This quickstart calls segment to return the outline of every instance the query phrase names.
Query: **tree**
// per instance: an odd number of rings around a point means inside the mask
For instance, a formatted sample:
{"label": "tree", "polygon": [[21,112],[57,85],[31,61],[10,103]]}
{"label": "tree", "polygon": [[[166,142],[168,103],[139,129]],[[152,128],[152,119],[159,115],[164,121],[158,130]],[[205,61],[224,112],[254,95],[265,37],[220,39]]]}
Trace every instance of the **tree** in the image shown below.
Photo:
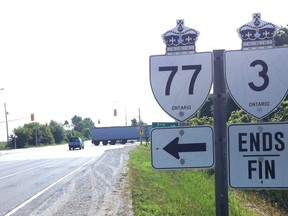
{"label": "tree", "polygon": [[81,133],[84,138],[89,139],[91,138],[91,128],[95,126],[94,122],[89,118],[85,118],[83,121],[82,117],[78,116],[75,115],[71,120],[74,127],[74,130],[80,133]]}
{"label": "tree", "polygon": [[95,125],[93,121],[89,118],[84,118],[83,122],[84,120],[84,124],[85,128],[91,129],[91,128],[95,127]]}
{"label": "tree", "polygon": [[58,123],[55,121],[51,120],[49,124],[49,129],[50,127],[51,133],[52,133],[55,140],[56,144],[59,144],[65,140],[65,131],[63,127],[60,123]]}
{"label": "tree", "polygon": [[[13,130],[14,133],[17,137],[17,148],[23,148],[29,145],[30,145],[32,138],[34,134],[34,131],[30,128],[32,127],[26,127],[26,125],[22,126],[24,127],[19,127]],[[13,148],[12,143],[9,143],[10,146],[6,146],[12,148]]]}
{"label": "tree", "polygon": [[232,113],[233,111],[240,110],[240,109],[233,99],[230,97],[227,99],[226,105],[227,111],[226,109],[227,113],[227,118],[229,118],[229,117]]}
{"label": "tree", "polygon": [[83,135],[83,137],[90,139],[91,137],[91,128],[84,128],[81,134]]}
{"label": "tree", "polygon": [[200,109],[198,113],[198,117],[205,117],[203,116],[212,117],[213,115],[213,101],[210,97],[205,103],[201,109]]}
{"label": "tree", "polygon": [[133,118],[131,121],[131,126],[136,126],[143,125],[147,125],[147,123],[146,123],[141,120],[140,121],[140,122],[135,119],[137,118]]}
{"label": "tree", "polygon": [[[45,125],[39,124],[38,128],[34,129],[37,130],[37,139],[38,143],[36,144],[42,144],[47,145],[54,144],[55,142],[55,140],[50,128]],[[34,136],[33,139],[32,143],[36,143],[36,136]]]}
{"label": "tree", "polygon": [[276,34],[274,40],[275,42],[275,46],[287,46],[288,44],[288,28],[287,30],[288,25],[285,26],[287,27],[280,26],[280,27]]}
{"label": "tree", "polygon": [[65,120],[63,125],[66,129],[70,129],[71,126],[70,125],[68,120]]}
{"label": "tree", "polygon": [[81,124],[83,120],[82,121],[82,117],[75,115],[74,115],[71,120],[73,126],[75,130],[80,131],[81,127],[80,124]]}
{"label": "tree", "polygon": [[[49,144],[53,144],[55,141],[52,133],[51,132],[50,128],[38,123],[39,122],[31,122],[33,123],[26,124],[22,127],[18,127],[18,128],[13,130],[14,133],[17,137],[17,148],[22,148],[30,146],[36,146],[36,132],[37,134],[37,145],[40,144],[45,144],[45,145]],[[11,142],[9,147],[13,148],[13,143]]]}
{"label": "tree", "polygon": [[232,111],[232,112],[227,123],[228,125],[234,123],[243,123],[254,122],[254,124],[257,120],[249,115],[250,114],[245,113],[244,110],[240,109],[242,110],[238,110]]}
{"label": "tree", "polygon": [[204,116],[202,117],[197,116],[193,118],[192,118],[187,121],[187,124],[192,126],[203,125],[213,125],[214,121],[213,117]]}
{"label": "tree", "polygon": [[134,117],[131,121],[131,126],[137,126],[137,121]]}
{"label": "tree", "polygon": [[275,111],[274,113],[269,116],[269,121],[275,122],[288,121],[288,100],[284,101],[278,106],[278,107]]}

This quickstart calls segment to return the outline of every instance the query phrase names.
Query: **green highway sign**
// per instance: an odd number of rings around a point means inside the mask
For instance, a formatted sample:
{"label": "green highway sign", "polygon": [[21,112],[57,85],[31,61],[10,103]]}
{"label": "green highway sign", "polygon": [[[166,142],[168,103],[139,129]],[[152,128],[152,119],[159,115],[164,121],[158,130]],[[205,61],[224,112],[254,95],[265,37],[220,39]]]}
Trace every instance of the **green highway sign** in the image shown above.
{"label": "green highway sign", "polygon": [[161,127],[178,127],[178,122],[153,122],[152,124],[152,128]]}

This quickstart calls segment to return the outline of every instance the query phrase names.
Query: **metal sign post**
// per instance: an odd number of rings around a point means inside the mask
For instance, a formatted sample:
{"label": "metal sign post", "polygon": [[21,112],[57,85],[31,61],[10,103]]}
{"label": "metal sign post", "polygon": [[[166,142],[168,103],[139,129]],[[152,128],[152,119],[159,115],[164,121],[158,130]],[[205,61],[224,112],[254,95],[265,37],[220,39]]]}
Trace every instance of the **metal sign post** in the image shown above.
{"label": "metal sign post", "polygon": [[229,212],[228,211],[228,193],[227,170],[227,150],[226,127],[227,114],[226,111],[226,90],[224,76],[224,67],[223,60],[224,50],[213,50],[214,62],[214,74],[215,72],[214,81],[214,87],[213,91],[214,101],[214,121],[215,143],[215,155],[216,159],[215,168],[215,188],[216,210],[216,216],[227,216]]}

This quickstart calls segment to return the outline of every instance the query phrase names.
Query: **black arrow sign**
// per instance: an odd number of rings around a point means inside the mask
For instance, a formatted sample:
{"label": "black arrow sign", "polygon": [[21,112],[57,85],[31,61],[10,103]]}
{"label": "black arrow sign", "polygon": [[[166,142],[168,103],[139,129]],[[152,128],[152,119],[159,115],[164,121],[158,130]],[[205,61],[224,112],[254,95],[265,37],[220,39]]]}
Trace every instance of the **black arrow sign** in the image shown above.
{"label": "black arrow sign", "polygon": [[206,143],[192,143],[182,144],[178,144],[179,142],[179,137],[177,137],[173,140],[162,149],[166,151],[166,152],[170,154],[177,159],[180,159],[179,152],[199,152],[206,151]]}

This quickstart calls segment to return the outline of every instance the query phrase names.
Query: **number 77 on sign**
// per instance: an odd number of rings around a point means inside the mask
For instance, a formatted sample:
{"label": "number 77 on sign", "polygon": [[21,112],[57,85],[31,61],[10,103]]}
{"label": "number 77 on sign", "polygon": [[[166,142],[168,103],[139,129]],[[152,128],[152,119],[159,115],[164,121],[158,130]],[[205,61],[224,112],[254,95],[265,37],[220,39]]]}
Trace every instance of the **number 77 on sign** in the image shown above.
{"label": "number 77 on sign", "polygon": [[208,52],[204,53],[195,53],[184,55],[166,55],[150,56],[150,83],[155,99],[163,110],[173,118],[179,121],[184,121],[192,117],[205,103],[209,95],[212,84],[213,77],[212,62],[212,53]]}

